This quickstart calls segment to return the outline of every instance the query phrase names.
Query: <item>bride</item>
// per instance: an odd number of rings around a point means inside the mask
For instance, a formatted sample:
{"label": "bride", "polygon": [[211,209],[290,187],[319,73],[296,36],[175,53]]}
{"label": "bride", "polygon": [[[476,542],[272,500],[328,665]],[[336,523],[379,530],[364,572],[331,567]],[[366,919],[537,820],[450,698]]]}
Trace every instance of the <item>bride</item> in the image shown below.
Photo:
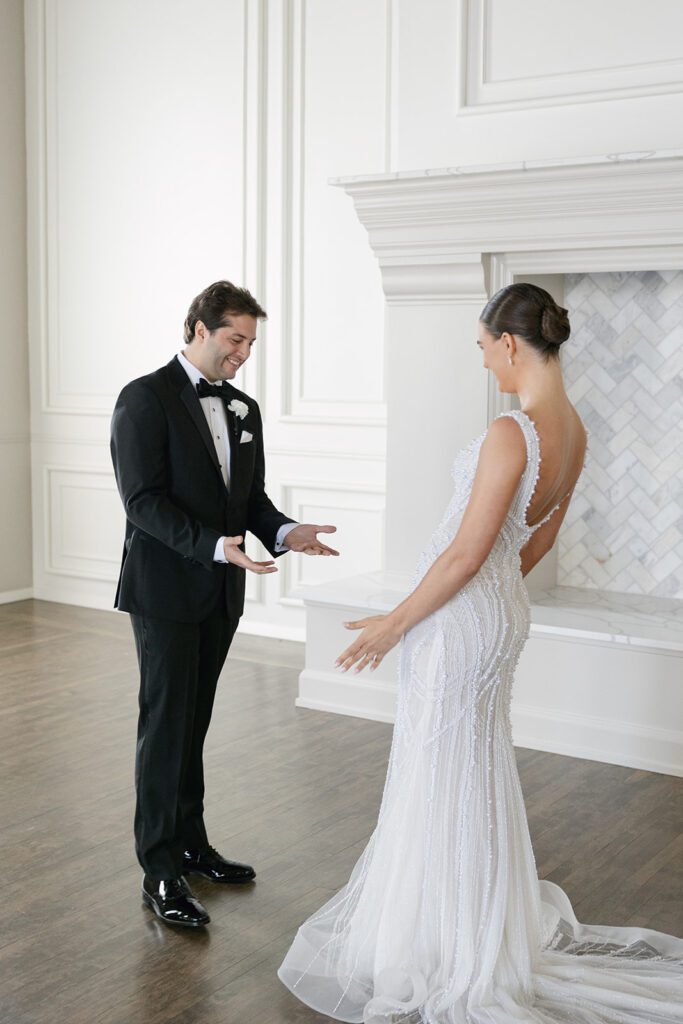
{"label": "bride", "polygon": [[579,925],[566,893],[553,882],[538,880],[512,743],[510,709],[513,674],[529,631],[529,600],[523,578],[552,547],[583,465],[588,437],[564,390],[558,351],[571,332],[566,312],[540,287],[519,283],[501,289],[487,304],[480,318],[478,345],[502,392],[518,394],[522,409],[504,413],[457,455],[453,469],[455,492],[441,522],[419,562],[411,594],[389,614],[346,624],[362,631],[337,660],[342,671],[373,669],[401,639],[397,711],[387,776],[377,825],[346,886],[301,926],[277,974],[301,1001],[336,1020],[369,1024],[559,1024],[660,1024],[683,1021],[683,940],[650,929]]}

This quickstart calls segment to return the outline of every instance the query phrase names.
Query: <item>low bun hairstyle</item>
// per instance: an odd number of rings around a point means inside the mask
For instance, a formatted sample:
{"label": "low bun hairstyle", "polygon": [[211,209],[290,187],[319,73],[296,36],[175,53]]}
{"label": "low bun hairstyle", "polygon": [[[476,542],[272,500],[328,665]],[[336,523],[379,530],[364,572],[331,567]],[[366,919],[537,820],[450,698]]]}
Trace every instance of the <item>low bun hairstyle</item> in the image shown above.
{"label": "low bun hairstyle", "polygon": [[549,293],[536,285],[525,283],[515,283],[501,289],[491,297],[479,319],[495,338],[506,332],[520,336],[547,361],[552,358],[559,358],[559,346],[570,337],[570,326],[567,310],[557,304]]}

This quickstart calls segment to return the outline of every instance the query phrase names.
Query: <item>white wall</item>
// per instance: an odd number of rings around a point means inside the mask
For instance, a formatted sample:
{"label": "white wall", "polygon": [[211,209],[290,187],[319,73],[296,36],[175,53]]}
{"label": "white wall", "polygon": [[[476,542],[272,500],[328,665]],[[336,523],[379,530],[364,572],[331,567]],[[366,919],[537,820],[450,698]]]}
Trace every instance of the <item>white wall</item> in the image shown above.
{"label": "white wall", "polygon": [[683,108],[683,5],[667,0],[651,0],[646,4],[625,4],[618,0],[464,0],[396,0],[396,96],[398,127],[395,140],[396,167],[403,170],[605,154],[679,147]]}
{"label": "white wall", "polygon": [[0,573],[0,602],[29,597],[32,580],[31,551],[31,535],[28,362],[26,311],[26,183],[24,96],[24,41],[22,0],[5,0],[0,6],[0,215],[0,330],[2,361],[0,380]]}
{"label": "white wall", "polygon": [[[378,566],[382,558],[384,467],[382,295],[374,260],[347,198],[326,183],[346,160],[379,172],[387,168],[386,11],[384,0],[358,0],[340,6],[257,0],[175,0],[163,6],[126,0],[116,4],[92,4],[91,0],[27,0],[31,222],[32,381],[35,586],[39,597],[111,608],[123,534],[123,518],[111,470],[108,447],[109,419],[116,395],[125,382],[168,361],[181,346],[182,324],[191,298],[211,281],[226,277],[250,287],[269,312],[253,359],[236,383],[259,399],[265,415],[269,491],[277,505],[296,517],[339,525],[340,560],[284,559],[274,579],[249,578],[246,620],[258,631],[303,637],[303,611],[293,594],[299,584]],[[350,76],[349,54],[357,56]]]}
{"label": "white wall", "polygon": [[[124,525],[108,456],[108,426],[115,395],[126,381],[167,361],[179,347],[182,322],[190,299],[210,281],[226,276],[250,287],[270,312],[252,360],[237,383],[259,400],[265,413],[269,492],[291,516],[339,524],[340,560],[286,557],[273,578],[250,578],[245,624],[254,631],[303,637],[303,612],[296,595],[298,586],[379,568],[383,562],[386,423],[383,365],[391,374],[395,354],[389,328],[384,353],[384,302],[377,265],[348,196],[327,184],[330,175],[672,147],[682,112],[678,42],[683,14],[676,5],[655,0],[643,11],[626,12],[612,0],[601,5],[523,0],[519,24],[509,22],[510,3],[480,0],[230,0],[169,1],[162,9],[147,0],[94,5],[90,0],[26,0],[34,582],[38,597],[111,607]],[[472,379],[483,408],[467,416],[484,423],[486,394],[479,367],[456,349],[472,339],[465,329],[451,357]],[[416,325],[414,356],[432,339]]]}

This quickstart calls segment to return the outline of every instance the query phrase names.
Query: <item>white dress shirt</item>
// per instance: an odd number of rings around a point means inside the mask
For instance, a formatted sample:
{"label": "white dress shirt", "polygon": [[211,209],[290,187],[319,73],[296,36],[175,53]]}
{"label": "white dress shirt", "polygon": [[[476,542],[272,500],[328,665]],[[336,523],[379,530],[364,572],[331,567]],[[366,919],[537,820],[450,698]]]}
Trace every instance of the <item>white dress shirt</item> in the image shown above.
{"label": "white dress shirt", "polygon": [[[228,490],[230,485],[231,455],[227,414],[224,402],[213,396],[198,398],[203,411],[212,437],[224,482]],[[195,388],[200,380],[205,379],[199,370],[180,351],[177,358]],[[276,534],[275,551],[278,552],[286,550],[283,540],[298,523],[290,523],[282,525]],[[224,553],[224,536],[217,542],[214,554],[214,561],[227,562]]]}

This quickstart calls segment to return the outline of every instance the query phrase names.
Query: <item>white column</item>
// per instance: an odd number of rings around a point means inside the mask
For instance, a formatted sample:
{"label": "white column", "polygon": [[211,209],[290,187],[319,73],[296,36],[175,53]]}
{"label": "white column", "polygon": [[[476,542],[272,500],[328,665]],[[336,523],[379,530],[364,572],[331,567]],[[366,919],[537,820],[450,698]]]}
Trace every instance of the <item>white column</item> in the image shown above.
{"label": "white column", "polygon": [[387,657],[377,671],[356,676],[335,671],[332,661],[352,639],[342,622],[388,611],[405,597],[416,560],[441,517],[452,493],[451,467],[457,450],[485,428],[487,420],[488,379],[476,341],[478,317],[487,299],[481,253],[432,256],[393,252],[379,259],[386,301],[385,328],[387,421],[388,434],[385,569],[306,590],[305,598],[307,617],[306,667],[300,678],[298,705],[383,720],[391,720],[395,704],[396,650]]}
{"label": "white column", "polygon": [[488,379],[476,341],[478,318],[487,299],[481,253],[418,260],[409,255],[381,261],[383,286],[387,300],[385,330],[388,433],[387,452],[387,507],[385,565],[388,570],[411,572],[418,556],[453,492],[450,471],[455,452],[486,427]]}

